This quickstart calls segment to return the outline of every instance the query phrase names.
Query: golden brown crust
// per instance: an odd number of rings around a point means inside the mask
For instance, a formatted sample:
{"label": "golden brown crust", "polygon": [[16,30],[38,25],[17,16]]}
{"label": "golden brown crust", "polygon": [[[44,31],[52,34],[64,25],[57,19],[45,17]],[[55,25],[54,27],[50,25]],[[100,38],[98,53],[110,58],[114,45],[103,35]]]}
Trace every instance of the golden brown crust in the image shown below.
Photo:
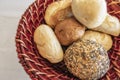
{"label": "golden brown crust", "polygon": [[51,3],[53,4],[50,4],[46,10],[45,15],[45,19],[46,23],[52,27],[53,29],[57,23],[65,19],[66,18],[71,17],[72,16],[71,5],[72,0],[60,0],[62,1],[58,1]]}
{"label": "golden brown crust", "polygon": [[57,25],[55,28],[55,33],[57,37],[61,44],[66,46],[69,45],[75,41],[83,36],[85,31],[85,27],[77,22],[74,18],[67,18],[69,19],[64,19],[66,20],[62,21],[58,24]]}
{"label": "golden brown crust", "polygon": [[99,26],[95,28],[92,29],[94,30],[102,32],[115,36],[119,36],[120,32],[120,24],[119,19],[115,17],[108,14],[106,17],[105,21]]}
{"label": "golden brown crust", "polygon": [[112,46],[113,42],[111,36],[107,34],[103,33],[90,30],[88,30],[88,32],[87,30],[82,38],[83,39],[91,40],[95,41],[100,44],[108,51]]}
{"label": "golden brown crust", "polygon": [[35,30],[34,35],[34,40],[37,45],[37,48],[42,57],[46,58],[47,59],[52,63],[57,63],[63,60],[63,51],[60,44],[55,35],[53,31],[49,26],[43,24],[41,25]]}

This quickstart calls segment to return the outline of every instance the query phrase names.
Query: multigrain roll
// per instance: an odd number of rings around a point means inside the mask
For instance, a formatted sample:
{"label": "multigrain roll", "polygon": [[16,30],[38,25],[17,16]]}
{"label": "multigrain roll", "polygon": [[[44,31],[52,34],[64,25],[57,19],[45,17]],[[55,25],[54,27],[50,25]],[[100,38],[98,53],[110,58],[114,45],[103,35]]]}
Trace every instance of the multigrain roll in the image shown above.
{"label": "multigrain roll", "polygon": [[47,8],[45,14],[45,19],[46,23],[52,27],[53,28],[54,28],[56,24],[65,19],[69,17],[73,16],[71,8],[71,4],[72,0],[59,0],[61,1],[56,1],[50,4]]}
{"label": "multigrain roll", "polygon": [[93,41],[87,40],[78,40],[78,41],[73,43],[66,51],[64,57],[64,61],[69,71],[74,75],[79,78],[83,80],[97,80],[103,76],[104,76],[107,71],[108,71],[110,63],[110,61],[108,57],[108,55],[105,49],[99,44]]}
{"label": "multigrain roll", "polygon": [[55,29],[55,33],[59,41],[62,45],[67,46],[74,42],[75,41],[83,36],[85,31],[85,27],[78,22],[77,21],[76,19],[72,17],[73,18],[69,18],[62,21],[56,25]]}
{"label": "multigrain roll", "polygon": [[72,11],[77,20],[83,24],[87,27],[89,28],[93,28],[97,27],[102,24],[105,19],[107,14],[107,10],[106,1],[104,0],[72,0]]}
{"label": "multigrain roll", "polygon": [[82,38],[82,39],[91,40],[92,40],[100,44],[108,51],[112,46],[113,42],[111,36],[107,34],[103,33],[90,30],[87,30]]}

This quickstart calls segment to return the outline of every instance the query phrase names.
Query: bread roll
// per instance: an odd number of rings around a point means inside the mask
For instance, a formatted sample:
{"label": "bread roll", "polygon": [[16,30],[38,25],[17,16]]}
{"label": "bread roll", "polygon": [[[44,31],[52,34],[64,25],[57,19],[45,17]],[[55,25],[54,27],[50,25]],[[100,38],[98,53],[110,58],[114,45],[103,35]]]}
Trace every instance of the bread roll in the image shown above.
{"label": "bread roll", "polygon": [[76,22],[78,21],[74,18],[69,18],[67,19],[66,19],[57,24],[55,28],[55,33],[59,41],[62,45],[67,46],[74,42],[75,41],[83,36],[85,31],[85,27],[82,25],[78,23],[80,22]]}
{"label": "bread roll", "polygon": [[89,28],[93,28],[97,27],[102,24],[105,19],[107,14],[107,10],[106,1],[104,0],[73,0],[72,3],[72,11],[77,20],[83,24],[87,27]]}
{"label": "bread roll", "polygon": [[100,44],[108,51],[112,46],[113,42],[111,36],[104,33],[94,31],[90,30],[88,30],[88,32],[87,30],[82,38],[83,39],[91,40],[95,41]]}
{"label": "bread roll", "polygon": [[53,29],[57,23],[67,18],[72,16],[71,4],[72,0],[59,0],[61,1],[57,1],[50,4],[46,10],[45,15],[45,19],[46,23],[52,27]]}
{"label": "bread roll", "polygon": [[55,35],[53,31],[49,26],[43,24],[41,25],[35,30],[34,35],[34,40],[37,45],[38,50],[42,57],[46,58],[47,59],[52,63],[57,63],[63,60],[63,51],[60,44]]}
{"label": "bread roll", "polygon": [[93,28],[93,30],[100,31],[114,36],[118,36],[120,33],[120,23],[118,19],[118,18],[115,17],[108,14],[105,20],[99,27]]}
{"label": "bread roll", "polygon": [[77,77],[81,79],[79,80],[98,80],[103,76],[104,76],[106,72],[107,72],[109,68],[110,62],[108,55],[105,49],[99,44],[93,41],[89,40],[79,40],[75,42],[69,47],[68,48],[65,52],[64,59],[64,61],[68,69],[71,73]]}

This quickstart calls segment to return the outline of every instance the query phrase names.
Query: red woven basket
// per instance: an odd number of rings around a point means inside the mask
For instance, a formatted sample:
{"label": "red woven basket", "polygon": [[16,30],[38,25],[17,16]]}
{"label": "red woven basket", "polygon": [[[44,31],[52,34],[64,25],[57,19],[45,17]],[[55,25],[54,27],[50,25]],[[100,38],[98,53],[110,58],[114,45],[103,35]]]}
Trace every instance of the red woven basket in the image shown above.
{"label": "red woven basket", "polygon": [[[50,3],[54,2],[54,0],[36,0],[33,4],[29,6],[29,7],[22,16],[19,23],[16,35],[16,40],[15,38],[18,55],[19,61],[21,63],[25,70],[29,75],[32,80],[79,80],[79,79],[75,77],[71,74],[68,71],[65,65],[64,66],[64,62],[61,62],[57,64],[54,64],[54,65],[50,63],[45,59],[41,57],[39,53],[33,40],[33,34],[35,30],[40,24],[45,23],[44,18],[44,16],[45,10]],[[109,71],[108,71],[104,77],[99,80],[120,80],[120,36],[117,37],[113,37],[113,44],[112,48],[108,52],[111,63]],[[115,16],[119,18],[120,20],[120,1],[118,0],[107,0],[108,10],[108,11],[110,14]]]}

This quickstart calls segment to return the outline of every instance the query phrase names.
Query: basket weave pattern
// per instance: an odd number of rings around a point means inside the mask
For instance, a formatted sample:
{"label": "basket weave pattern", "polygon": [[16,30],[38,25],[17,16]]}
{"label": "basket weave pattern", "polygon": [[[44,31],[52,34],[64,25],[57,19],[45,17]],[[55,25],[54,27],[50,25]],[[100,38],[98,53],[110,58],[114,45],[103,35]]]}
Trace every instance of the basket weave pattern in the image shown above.
{"label": "basket weave pattern", "polygon": [[[36,0],[33,4],[29,6],[29,7],[26,11],[22,16],[18,26],[16,37],[15,42],[16,40],[16,44],[18,55],[18,59],[19,57],[20,62],[24,68],[27,73],[28,73],[32,80],[79,80],[79,79],[75,77],[71,74],[68,71],[65,65],[64,66],[64,62],[61,62],[57,64],[54,64],[54,65],[50,63],[45,59],[41,57],[37,50],[36,46],[33,40],[33,35],[35,30],[40,24],[45,23],[44,19],[44,15],[46,7],[51,3],[55,1],[53,0]],[[111,61],[110,69],[109,70],[103,78],[100,79],[103,80],[120,80],[120,36],[116,37],[113,37],[114,42],[113,45],[112,49],[107,53],[109,53],[109,57]],[[107,0],[108,4],[108,12],[113,15],[114,15],[120,19],[120,1],[114,0],[115,1],[109,0]],[[117,9],[116,7],[117,5]],[[113,8],[114,7],[116,8]]]}

